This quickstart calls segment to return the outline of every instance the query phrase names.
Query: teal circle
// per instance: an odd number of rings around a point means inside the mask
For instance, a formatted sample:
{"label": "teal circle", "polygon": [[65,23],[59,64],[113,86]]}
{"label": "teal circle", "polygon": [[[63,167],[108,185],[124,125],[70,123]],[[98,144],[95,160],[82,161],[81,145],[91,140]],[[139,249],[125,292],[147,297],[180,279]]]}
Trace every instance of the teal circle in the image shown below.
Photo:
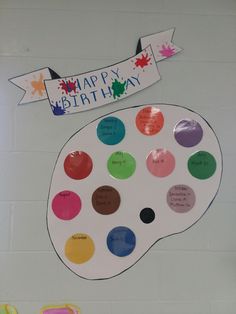
{"label": "teal circle", "polygon": [[97,127],[97,135],[100,141],[105,144],[108,145],[115,145],[121,142],[123,139],[125,135],[125,127],[123,122],[119,119],[115,117],[111,116],[105,118],[100,121]]}

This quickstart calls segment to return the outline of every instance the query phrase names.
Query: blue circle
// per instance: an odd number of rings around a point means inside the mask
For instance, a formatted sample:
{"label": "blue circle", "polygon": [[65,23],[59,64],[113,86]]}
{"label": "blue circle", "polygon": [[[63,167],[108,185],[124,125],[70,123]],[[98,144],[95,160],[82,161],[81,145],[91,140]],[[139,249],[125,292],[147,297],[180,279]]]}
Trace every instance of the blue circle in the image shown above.
{"label": "blue circle", "polygon": [[132,230],[128,228],[123,226],[118,226],[120,227],[116,227],[110,231],[107,237],[107,246],[111,253],[117,256],[122,257],[126,256],[132,253],[136,245],[136,239],[135,235]]}
{"label": "blue circle", "polygon": [[122,141],[125,135],[125,127],[123,122],[119,119],[111,116],[112,117],[107,117],[101,120],[98,125],[97,128],[97,135],[100,141],[108,145],[115,145]]}

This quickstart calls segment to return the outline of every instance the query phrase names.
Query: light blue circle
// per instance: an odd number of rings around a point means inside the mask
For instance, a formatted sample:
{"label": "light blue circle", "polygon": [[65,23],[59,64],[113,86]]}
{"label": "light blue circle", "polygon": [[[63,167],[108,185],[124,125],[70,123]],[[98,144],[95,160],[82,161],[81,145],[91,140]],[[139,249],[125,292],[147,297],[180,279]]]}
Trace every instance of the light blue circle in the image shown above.
{"label": "light blue circle", "polygon": [[107,246],[111,253],[117,256],[122,257],[126,256],[132,253],[136,245],[136,239],[135,235],[132,230],[128,228],[123,226],[118,226],[120,227],[116,227],[110,231],[107,237]]}
{"label": "light blue circle", "polygon": [[97,128],[97,135],[100,141],[107,145],[115,145],[121,142],[125,135],[125,127],[123,122],[119,119],[115,117],[111,116],[112,117],[107,117],[101,120],[98,125]]}

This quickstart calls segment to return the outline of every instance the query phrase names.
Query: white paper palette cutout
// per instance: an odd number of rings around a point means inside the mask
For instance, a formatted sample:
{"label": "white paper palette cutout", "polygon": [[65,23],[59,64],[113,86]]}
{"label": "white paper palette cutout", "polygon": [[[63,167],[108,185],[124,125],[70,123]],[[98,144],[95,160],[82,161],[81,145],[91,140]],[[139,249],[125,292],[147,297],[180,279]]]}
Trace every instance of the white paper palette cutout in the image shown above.
{"label": "white paper palette cutout", "polygon": [[87,279],[105,279],[118,275],[136,263],[149,249],[157,241],[169,235],[182,232],[198,221],[208,208],[215,197],[220,184],[222,172],[222,156],[218,140],[214,132],[207,122],[197,113],[180,106],[163,104],[152,104],[119,110],[104,116],[92,122],[74,134],[61,150],[56,163],[49,192],[47,219],[49,234],[56,253],[65,265],[76,274]]}

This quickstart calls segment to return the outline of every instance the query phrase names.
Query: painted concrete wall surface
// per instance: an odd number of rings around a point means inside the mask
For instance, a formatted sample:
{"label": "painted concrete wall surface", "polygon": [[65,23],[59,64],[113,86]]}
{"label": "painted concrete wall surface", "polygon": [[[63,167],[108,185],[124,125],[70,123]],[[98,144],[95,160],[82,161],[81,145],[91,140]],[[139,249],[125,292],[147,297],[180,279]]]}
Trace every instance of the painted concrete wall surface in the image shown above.
{"label": "painted concrete wall surface", "polygon": [[[74,303],[80,307],[82,314],[158,314],[236,314],[236,201],[235,197],[236,185],[236,147],[235,142],[236,122],[236,0],[144,0],[98,0],[77,1],[73,0],[0,0],[0,188],[0,303],[9,303],[17,307],[19,314],[39,313],[41,307],[48,304]],[[191,108],[206,118],[214,129],[220,141],[224,159],[224,170],[221,188],[211,207],[200,221],[184,233],[164,239],[156,244],[151,249],[134,267],[117,277],[102,281],[90,281],[79,278],[62,264],[55,253],[49,239],[46,224],[47,198],[53,169],[58,154],[64,143],[79,129],[96,118],[111,111],[145,103],[164,103],[177,104]],[[118,62],[134,54],[139,37],[168,29],[176,26],[174,42],[185,50],[172,58],[158,63],[162,80],[141,92],[119,102],[86,112],[60,117],[53,116],[47,101],[17,106],[22,94],[8,79],[37,69],[49,66],[61,75],[82,73]]]}

